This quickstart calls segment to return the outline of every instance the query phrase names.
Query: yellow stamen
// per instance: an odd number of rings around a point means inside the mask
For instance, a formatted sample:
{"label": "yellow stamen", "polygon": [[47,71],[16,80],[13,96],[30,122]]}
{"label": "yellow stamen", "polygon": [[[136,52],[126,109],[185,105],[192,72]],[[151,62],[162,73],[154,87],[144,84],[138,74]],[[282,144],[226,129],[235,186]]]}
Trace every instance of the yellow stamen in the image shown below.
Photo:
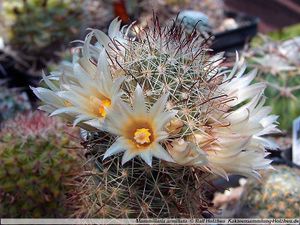
{"label": "yellow stamen", "polygon": [[151,133],[150,134],[149,129],[143,128],[139,129],[137,129],[134,134],[134,141],[135,139],[136,143],[141,144],[150,143],[150,139]]}
{"label": "yellow stamen", "polygon": [[101,101],[101,104],[98,111],[99,111],[99,114],[103,117],[105,117],[107,113],[105,109],[105,107],[109,107],[111,105],[111,101],[109,99],[105,99]]}
{"label": "yellow stamen", "polygon": [[65,100],[64,103],[65,106],[67,107],[71,107],[72,105],[69,101]]}
{"label": "yellow stamen", "polygon": [[111,101],[110,100],[106,98],[102,100],[103,99],[97,98],[94,96],[90,96],[90,103],[91,109],[94,114],[96,114],[101,117],[105,117],[107,113],[105,109],[105,107],[109,107],[111,105]]}

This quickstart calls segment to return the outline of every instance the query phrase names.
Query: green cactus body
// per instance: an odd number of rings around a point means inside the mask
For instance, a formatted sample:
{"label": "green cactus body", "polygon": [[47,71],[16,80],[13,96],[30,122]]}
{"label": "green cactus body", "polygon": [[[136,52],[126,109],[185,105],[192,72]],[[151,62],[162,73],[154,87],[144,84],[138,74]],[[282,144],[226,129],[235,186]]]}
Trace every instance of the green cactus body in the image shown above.
{"label": "green cactus body", "polygon": [[11,19],[7,32],[9,33],[8,38],[9,43],[22,59],[26,63],[29,65],[35,65],[38,70],[40,67],[44,67],[48,61],[55,59],[62,46],[70,42],[79,34],[81,26],[82,14],[80,4],[81,0],[72,1],[66,0],[62,1],[58,0],[48,0],[42,1],[29,0],[25,1],[4,1],[4,16]]}
{"label": "green cactus body", "polygon": [[[257,79],[259,82],[263,81],[267,84],[267,88],[265,92],[267,104],[272,107],[272,113],[279,115],[279,126],[285,130],[290,131],[292,126],[293,120],[300,115],[300,63],[298,54],[299,50],[299,38],[292,39],[284,42],[275,42],[268,38],[263,36],[262,41],[259,46],[248,50],[246,56],[251,67],[258,69],[259,73]],[[256,40],[260,42],[260,39]]]}
{"label": "green cactus body", "polygon": [[297,118],[300,114],[300,91],[299,87],[300,83],[300,76],[295,74],[295,76],[287,74],[283,74],[276,76],[270,74],[264,77],[267,83],[272,85],[276,85],[277,88],[274,88],[274,86],[270,86],[266,90],[265,95],[268,97],[266,101],[268,105],[272,106],[273,114],[280,115],[279,120],[280,125],[282,129],[288,130],[291,128],[293,119]]}
{"label": "green cactus body", "polygon": [[[53,133],[54,129],[49,132],[49,128],[55,128],[56,132],[59,131],[56,121],[48,123],[44,120],[53,120],[44,115],[40,116],[33,115],[30,121],[33,124],[35,119],[46,136],[46,137],[30,135],[27,137],[20,137],[18,132],[11,130],[5,126],[1,134],[0,153],[0,217],[60,217],[67,216],[68,210],[66,206],[66,194],[69,188],[65,185],[70,177],[70,173],[79,169],[76,153],[65,147],[71,144],[68,136],[64,134],[59,136]],[[19,126],[15,126],[15,129],[22,129],[22,121],[19,115],[20,122]],[[32,129],[39,131],[34,125]]]}
{"label": "green cactus body", "polygon": [[299,200],[300,192],[300,180],[299,171],[286,167],[280,166],[282,167],[277,167],[277,171],[268,172],[263,175],[264,180],[259,184],[258,181],[250,180],[247,183],[241,199],[240,209],[236,216],[244,216],[248,217],[251,215],[252,217],[269,218],[298,218],[300,215],[300,198]]}

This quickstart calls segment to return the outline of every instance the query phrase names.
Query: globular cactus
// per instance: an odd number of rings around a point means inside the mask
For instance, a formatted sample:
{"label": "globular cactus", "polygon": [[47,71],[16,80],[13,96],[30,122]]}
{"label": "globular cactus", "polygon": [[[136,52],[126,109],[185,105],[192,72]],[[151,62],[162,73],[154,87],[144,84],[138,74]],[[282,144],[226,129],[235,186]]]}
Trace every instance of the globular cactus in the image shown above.
{"label": "globular cactus", "polygon": [[300,171],[295,168],[291,168],[284,166],[276,166],[276,171],[272,171],[264,172],[263,176],[264,178],[263,182],[259,182],[251,179],[248,180],[244,188],[240,202],[236,209],[237,210],[235,216],[239,218],[242,217],[267,218],[298,218],[300,215],[299,207],[300,209],[300,198],[299,200],[300,192]]}
{"label": "globular cactus", "polygon": [[91,175],[83,184],[83,190],[90,190],[82,197],[86,205],[79,209],[77,215],[109,218],[118,217],[202,217],[210,211],[209,195],[211,174],[216,174],[228,179],[228,173],[259,177],[259,170],[271,168],[271,160],[266,159],[265,147],[276,148],[274,144],[261,135],[277,132],[276,125],[277,116],[269,115],[271,109],[263,106],[265,100],[263,96],[265,84],[250,84],[256,75],[255,70],[244,75],[246,67],[238,58],[234,67],[230,69],[222,68],[221,63],[223,59],[223,54],[211,56],[203,38],[194,31],[188,35],[177,22],[165,27],[160,26],[158,19],[154,17],[150,26],[142,30],[132,26],[120,28],[120,22],[116,19],[112,22],[108,30],[108,36],[101,31],[92,29],[74,56],[72,63],[65,63],[59,72],[54,72],[42,78],[49,88],[31,88],[34,92],[45,104],[39,108],[54,115],[60,115],[75,126],[79,126],[88,132],[83,143],[95,167]]}
{"label": "globular cactus", "polygon": [[18,65],[32,69],[41,69],[50,61],[58,58],[58,52],[63,49],[64,46],[80,34],[81,22],[83,16],[80,4],[80,0],[73,1],[67,0],[45,0],[41,1],[31,0],[27,0],[23,1],[3,1],[3,17],[6,18],[7,27],[6,31],[9,44],[22,60],[24,65]]}
{"label": "globular cactus", "polygon": [[[1,133],[0,152],[0,217],[59,217],[68,216],[69,208],[66,201],[71,188],[68,184],[80,171],[79,155],[75,150],[70,148],[75,146],[70,135],[66,134],[67,130],[64,125],[57,121],[40,112],[19,115],[13,120],[7,122],[3,125]],[[73,130],[70,134],[76,134]]]}
{"label": "globular cactus", "polygon": [[268,86],[265,93],[268,98],[266,105],[267,104],[271,106],[274,114],[280,115],[279,123],[281,128],[288,131],[291,131],[293,120],[300,115],[300,74],[286,73],[283,74],[275,75],[271,74],[264,76],[265,81],[267,82]]}
{"label": "globular cactus", "polygon": [[259,72],[257,78],[258,82],[264,81],[268,86],[265,93],[267,97],[266,104],[271,106],[274,114],[280,115],[279,122],[281,128],[290,131],[292,126],[293,120],[300,115],[300,61],[298,53],[300,49],[299,47],[300,39],[293,39],[283,42],[273,41],[265,37],[264,36],[264,41],[260,46],[251,49],[246,53],[246,57],[249,62],[251,68],[257,68]]}

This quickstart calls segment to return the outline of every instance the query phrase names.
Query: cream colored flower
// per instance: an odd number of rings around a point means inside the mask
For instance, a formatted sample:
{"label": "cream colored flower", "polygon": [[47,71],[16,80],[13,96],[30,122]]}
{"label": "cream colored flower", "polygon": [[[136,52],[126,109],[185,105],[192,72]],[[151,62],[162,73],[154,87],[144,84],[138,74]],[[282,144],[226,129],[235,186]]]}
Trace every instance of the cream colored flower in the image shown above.
{"label": "cream colored flower", "polygon": [[107,114],[107,110],[113,106],[115,102],[122,94],[120,87],[124,79],[120,78],[113,80],[110,74],[104,49],[98,58],[98,63],[93,70],[85,68],[79,62],[73,62],[73,75],[76,79],[76,82],[69,81],[68,83],[62,82],[65,90],[59,91],[58,90],[57,95],[68,103],[65,107],[59,108],[51,113],[51,115],[57,115],[62,113],[66,113],[75,116],[75,119],[73,123],[74,126],[81,122],[84,122],[100,130]]}
{"label": "cream colored flower", "polygon": [[[251,84],[256,74],[256,70],[244,75],[246,66],[237,59],[236,63],[230,74],[223,76],[223,80],[215,91],[215,96],[224,96],[216,99],[214,103],[217,107],[212,111],[206,115],[205,123],[196,128],[193,133],[180,139],[176,139],[166,145],[170,154],[177,163],[182,165],[206,168],[209,171],[228,179],[228,174],[239,174],[259,178],[259,170],[271,168],[271,160],[264,158],[268,155],[265,150],[266,146],[274,150],[277,146],[262,135],[279,132],[276,122],[278,116],[270,115],[272,108],[264,106],[265,100],[263,93],[266,86],[264,83]],[[217,70],[214,74],[218,74]]]}
{"label": "cream colored flower", "polygon": [[172,111],[167,112],[163,111],[169,95],[164,95],[159,99],[156,102],[149,110],[147,109],[142,89],[138,84],[137,86],[134,95],[133,107],[131,108],[126,104],[120,100],[118,109],[114,109],[110,111],[107,117],[105,129],[109,132],[118,136],[119,137],[111,147],[105,152],[104,159],[112,155],[120,152],[124,152],[122,163],[123,164],[135,157],[140,156],[147,164],[151,166],[153,156],[166,161],[174,161],[171,157],[161,145],[160,142],[168,138],[168,133],[164,131],[165,124],[175,117],[176,112]]}
{"label": "cream colored flower", "polygon": [[[123,78],[119,78],[113,79],[109,68],[106,51],[113,51],[114,48],[120,48],[121,45],[126,43],[127,36],[126,32],[128,32],[130,28],[125,31],[126,26],[120,29],[121,20],[115,19],[111,24],[109,28],[108,36],[102,32],[97,30],[93,30],[87,35],[83,44],[78,50],[73,52],[73,62],[63,62],[60,67],[60,71],[52,72],[48,77],[43,74],[43,79],[49,89],[40,87],[36,88],[32,88],[37,97],[41,99],[46,104],[40,107],[40,109],[48,112],[52,115],[59,115],[76,125],[83,127],[88,130],[95,130],[94,128],[100,129],[102,122],[106,115],[108,108],[112,107],[115,101],[122,93],[119,91]],[[91,38],[96,37],[97,41],[95,45],[91,45]]]}
{"label": "cream colored flower", "polygon": [[271,160],[265,158],[267,154],[264,148],[276,148],[276,145],[262,136],[266,134],[280,132],[276,127],[277,116],[271,115],[271,108],[264,106],[265,100],[263,93],[266,85],[262,83],[251,84],[256,74],[256,70],[244,75],[244,71],[246,67],[242,65],[239,70],[237,64],[236,65],[229,76],[225,76],[223,80],[229,80],[218,87],[217,93],[221,93],[226,94],[226,98],[231,100],[225,103],[226,107],[220,107],[221,111],[215,111],[209,115],[209,119],[203,133],[199,133],[189,138],[189,141],[192,141],[208,154],[208,165],[205,167],[210,171],[226,178],[228,173],[239,174],[249,176],[259,177],[258,170],[272,168],[270,164]]}
{"label": "cream colored flower", "polygon": [[[131,29],[132,25],[128,26],[123,26],[121,29],[121,20],[115,18],[111,23],[108,30],[108,35],[103,32],[103,31],[95,29],[90,29],[91,31],[86,37],[84,43],[82,47],[82,54],[85,59],[97,59],[98,55],[104,48],[108,55],[114,59],[118,58],[120,61],[120,56],[125,54],[125,50],[129,39],[128,34]],[[95,44],[91,44],[93,37],[97,40]],[[85,60],[84,64],[89,64],[89,61]]]}

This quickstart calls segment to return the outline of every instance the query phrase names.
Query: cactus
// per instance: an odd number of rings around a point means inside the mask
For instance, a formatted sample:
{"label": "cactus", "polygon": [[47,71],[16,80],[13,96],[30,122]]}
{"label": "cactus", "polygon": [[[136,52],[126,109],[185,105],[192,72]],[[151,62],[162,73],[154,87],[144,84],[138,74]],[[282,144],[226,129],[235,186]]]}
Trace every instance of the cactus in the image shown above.
{"label": "cactus", "polygon": [[19,112],[23,112],[31,109],[31,105],[29,101],[28,97],[26,93],[16,89],[10,89],[0,84],[1,91],[0,92],[0,124],[4,121],[9,119],[13,117]]}
{"label": "cactus", "polygon": [[210,201],[214,187],[209,183],[208,174],[199,170],[187,167],[175,167],[167,163],[154,159],[151,167],[137,159],[127,164],[122,166],[121,161],[119,156],[114,157],[102,163],[101,156],[105,151],[105,143],[110,142],[109,138],[105,138],[106,134],[102,133],[88,139],[85,143],[92,163],[95,167],[87,177],[82,181],[80,201],[81,203],[74,214],[75,217],[100,218],[160,218],[181,217],[185,218],[194,217],[205,217],[212,216],[214,212],[213,206]]}
{"label": "cactus", "polygon": [[280,115],[279,123],[281,128],[290,131],[292,127],[293,121],[296,118],[300,115],[300,74],[282,74],[275,76],[271,74],[265,76],[265,80],[268,84],[270,88],[267,88],[265,93],[268,98],[267,104],[271,106],[274,114]]}
{"label": "cactus", "polygon": [[294,169],[284,166],[278,166],[276,171],[271,171],[264,174],[264,178],[263,182],[258,182],[254,180],[248,180],[245,186],[240,203],[237,207],[236,217],[272,218],[298,218],[300,215],[300,210],[299,212],[300,204],[299,198],[300,194],[300,174],[298,169],[292,168]]}
{"label": "cactus", "polygon": [[84,193],[81,198],[84,205],[74,214],[81,217],[101,217],[105,218],[132,217],[205,217],[211,215],[210,191],[214,188],[209,185],[211,174],[219,175],[228,180],[228,173],[259,177],[259,170],[271,168],[270,160],[266,159],[265,145],[274,149],[273,143],[261,136],[276,131],[276,116],[269,115],[269,108],[264,107],[263,84],[250,84],[255,77],[255,71],[244,75],[246,67],[238,59],[234,67],[228,70],[221,66],[223,54],[210,56],[205,40],[194,31],[187,35],[179,23],[175,22],[163,28],[155,16],[148,28],[137,30],[131,26],[120,28],[121,21],[115,19],[108,28],[108,35],[101,31],[93,29],[74,53],[72,63],[65,63],[59,72],[53,72],[48,76],[42,76],[47,88],[38,87],[31,90],[45,103],[39,109],[49,112],[52,116],[58,115],[86,131],[86,139],[83,143],[94,169],[82,184]]}
{"label": "cactus", "polygon": [[67,184],[72,178],[72,174],[80,171],[78,163],[79,157],[75,151],[67,148],[75,144],[65,132],[68,132],[62,124],[56,120],[47,117],[44,113],[37,112],[24,115],[20,114],[14,119],[7,122],[3,125],[1,133],[0,152],[0,217],[62,217],[68,215],[69,209],[66,205],[67,192],[72,190]]}
{"label": "cactus", "polygon": [[251,49],[246,53],[246,57],[250,63],[250,67],[258,69],[259,73],[257,80],[259,82],[263,81],[267,83],[268,87],[265,93],[267,97],[267,104],[271,106],[274,114],[280,115],[279,123],[281,128],[290,131],[291,129],[293,120],[300,115],[300,61],[298,56],[300,39],[294,39],[283,42],[272,41],[268,38],[264,37],[264,42],[258,47]]}
{"label": "cactus", "polygon": [[58,58],[57,54],[65,44],[73,40],[80,33],[82,14],[80,4],[80,0],[73,1],[65,0],[45,0],[41,1],[31,0],[25,0],[23,1],[4,1],[3,6],[3,17],[10,21],[7,25],[8,41],[13,50],[16,51],[26,65],[26,69],[30,68],[36,70],[43,68],[47,63],[47,62]]}

